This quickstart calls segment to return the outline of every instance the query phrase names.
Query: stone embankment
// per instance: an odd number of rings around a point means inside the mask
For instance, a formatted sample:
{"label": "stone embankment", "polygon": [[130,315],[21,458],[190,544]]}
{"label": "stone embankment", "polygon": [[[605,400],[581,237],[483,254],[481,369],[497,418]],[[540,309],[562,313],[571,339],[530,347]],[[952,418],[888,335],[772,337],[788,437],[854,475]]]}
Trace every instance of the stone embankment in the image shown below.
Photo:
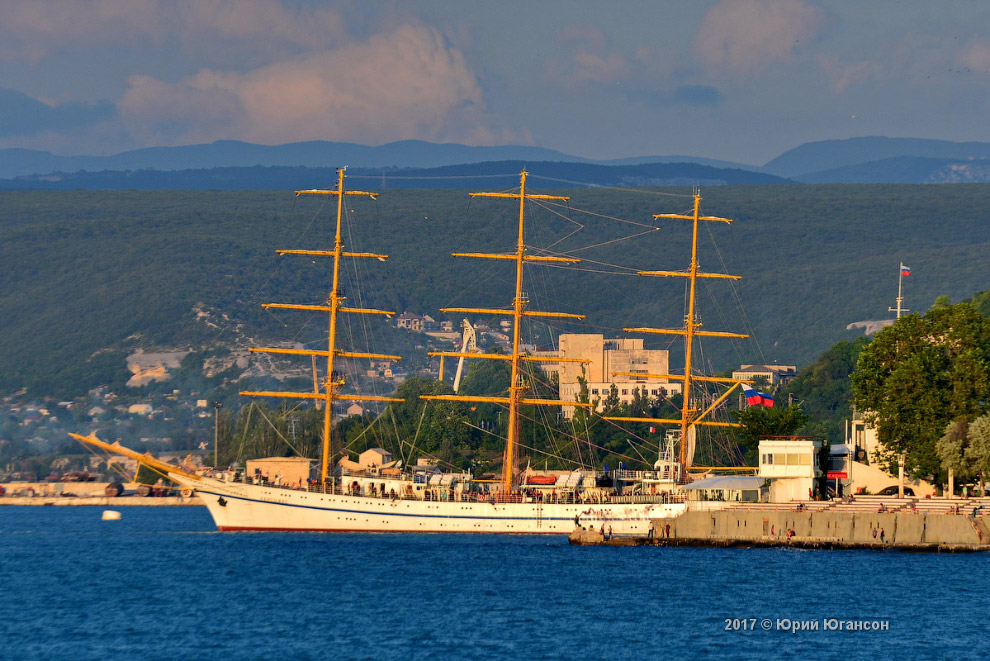
{"label": "stone embankment", "polygon": [[606,540],[599,530],[575,530],[570,537],[571,544],[644,545],[735,547],[764,547],[787,546],[806,548],[838,549],[857,548],[880,549],[894,548],[909,551],[990,551],[990,517],[983,515],[982,505],[968,501],[965,509],[953,501],[930,501],[933,505],[922,508],[912,504],[910,508],[882,506],[870,511],[807,506],[802,504],[761,508],[755,505],[745,507],[710,510],[690,510],[677,517],[653,520],[651,534],[644,537],[616,537]]}
{"label": "stone embankment", "polygon": [[188,506],[202,506],[203,502],[195,495],[184,497],[180,495],[160,497],[143,497],[134,493],[137,484],[127,483],[122,485],[124,490],[121,495],[111,497],[106,495],[109,484],[105,482],[34,483],[28,482],[14,482],[0,485],[5,493],[0,498],[0,506]]}
{"label": "stone embankment", "polygon": [[106,497],[99,497],[47,496],[25,497],[18,496],[10,497],[0,497],[0,506],[112,506],[116,507],[125,506],[204,506],[203,502],[196,495],[186,498],[180,496],[174,497],[142,497],[136,496]]}

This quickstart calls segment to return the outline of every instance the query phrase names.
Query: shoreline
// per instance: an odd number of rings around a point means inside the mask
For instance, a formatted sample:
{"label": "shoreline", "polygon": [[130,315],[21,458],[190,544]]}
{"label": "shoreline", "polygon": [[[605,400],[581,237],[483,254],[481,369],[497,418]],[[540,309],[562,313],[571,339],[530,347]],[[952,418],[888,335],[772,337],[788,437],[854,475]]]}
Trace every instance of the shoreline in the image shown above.
{"label": "shoreline", "polygon": [[824,550],[833,551],[854,550],[895,551],[907,553],[971,553],[990,552],[990,545],[937,543],[911,544],[853,542],[838,540],[793,538],[789,540],[777,539],[688,538],[663,538],[659,539],[639,536],[615,536],[607,540],[599,533],[578,530],[569,536],[570,544],[576,546],[600,546],[623,547],[645,546],[666,547],[695,547],[751,549],[756,548],[792,548],[804,550]]}
{"label": "shoreline", "polygon": [[179,496],[173,497],[157,497],[123,496],[114,497],[96,496],[7,496],[0,497],[0,506],[121,506],[205,506],[200,498],[195,495],[187,498]]}

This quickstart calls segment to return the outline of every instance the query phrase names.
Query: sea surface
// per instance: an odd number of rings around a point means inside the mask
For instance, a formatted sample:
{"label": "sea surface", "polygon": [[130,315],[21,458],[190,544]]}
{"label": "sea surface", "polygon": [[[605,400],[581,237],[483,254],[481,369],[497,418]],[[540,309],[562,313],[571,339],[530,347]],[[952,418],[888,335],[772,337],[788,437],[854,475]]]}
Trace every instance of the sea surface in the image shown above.
{"label": "sea surface", "polygon": [[990,562],[989,554],[934,555],[893,552],[611,547],[572,547],[560,536],[260,533],[217,533],[205,507],[126,507],[120,521],[101,521],[102,507],[0,507],[0,659],[636,659],[713,657],[755,659],[774,657],[948,659],[987,657]]}

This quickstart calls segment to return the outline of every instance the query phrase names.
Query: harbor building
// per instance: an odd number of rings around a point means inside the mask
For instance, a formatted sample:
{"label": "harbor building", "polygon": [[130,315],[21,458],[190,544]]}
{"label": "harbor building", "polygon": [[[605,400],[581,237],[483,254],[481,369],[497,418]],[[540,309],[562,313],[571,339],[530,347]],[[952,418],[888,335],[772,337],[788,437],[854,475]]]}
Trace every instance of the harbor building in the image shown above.
{"label": "harbor building", "polygon": [[[556,357],[587,362],[548,363],[544,368],[546,372],[557,376],[562,400],[576,401],[581,389],[579,376],[586,379],[591,403],[599,402],[598,409],[609,395],[614,385],[620,401],[627,403],[633,402],[637,391],[652,398],[664,397],[681,391],[681,382],[665,379],[649,378],[648,375],[669,375],[669,356],[666,350],[645,349],[643,338],[606,339],[601,334],[561,334],[559,338],[559,350],[555,352],[537,352],[538,356]],[[565,417],[572,417],[574,407],[562,407]],[[616,375],[615,373],[643,374],[643,376]]]}
{"label": "harbor building", "polygon": [[823,475],[819,465],[818,456],[822,447],[822,440],[803,437],[790,437],[786,438],[762,438],[759,443],[759,477],[770,479],[770,501],[775,502],[799,501],[810,499],[815,490],[815,480]]}

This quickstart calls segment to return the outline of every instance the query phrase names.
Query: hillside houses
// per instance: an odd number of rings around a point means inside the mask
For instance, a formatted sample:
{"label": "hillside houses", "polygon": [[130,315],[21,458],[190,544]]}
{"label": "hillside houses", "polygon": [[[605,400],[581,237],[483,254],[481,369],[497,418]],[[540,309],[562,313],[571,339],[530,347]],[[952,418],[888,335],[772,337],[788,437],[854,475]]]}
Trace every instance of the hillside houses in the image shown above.
{"label": "hillside houses", "polygon": [[414,332],[423,332],[436,330],[438,326],[436,321],[428,315],[420,315],[408,312],[404,312],[396,317],[396,328],[404,328]]}
{"label": "hillside houses", "polygon": [[795,365],[767,365],[758,364],[754,365],[742,365],[739,369],[732,372],[732,379],[751,380],[757,377],[763,377],[770,386],[785,385],[795,378],[797,371]]}

